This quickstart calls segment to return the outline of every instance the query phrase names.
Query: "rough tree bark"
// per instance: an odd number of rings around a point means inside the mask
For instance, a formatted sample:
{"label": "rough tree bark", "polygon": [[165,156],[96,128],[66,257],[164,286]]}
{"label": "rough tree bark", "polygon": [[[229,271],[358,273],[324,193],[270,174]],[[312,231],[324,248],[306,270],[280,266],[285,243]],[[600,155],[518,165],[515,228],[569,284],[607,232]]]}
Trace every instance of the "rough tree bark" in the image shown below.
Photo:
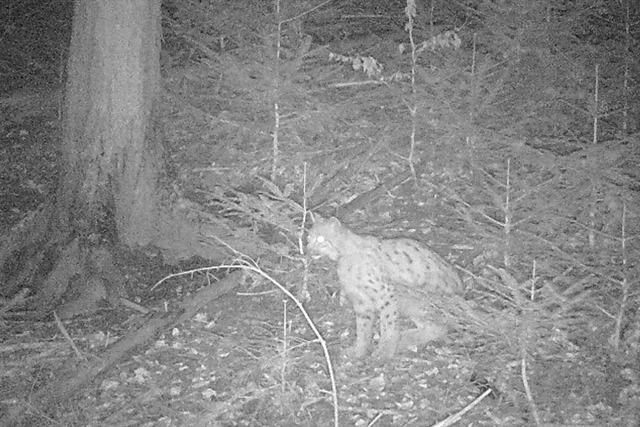
{"label": "rough tree bark", "polygon": [[[76,1],[67,80],[63,150],[65,170],[58,196],[58,218],[64,226],[71,227],[84,235],[103,232],[114,225],[121,243],[147,245],[152,239],[157,195],[156,184],[161,164],[162,152],[159,135],[160,126],[154,121],[153,111],[160,89],[159,57],[160,41],[160,4],[157,0],[111,1]],[[112,219],[113,224],[100,224],[101,220]]]}
{"label": "rough tree bark", "polygon": [[52,225],[56,235],[55,246],[62,246],[59,256],[39,291],[38,312],[43,313],[65,294],[70,295],[64,305],[58,308],[64,318],[92,310],[104,297],[116,303],[123,280],[114,264],[110,249],[117,241],[126,245],[145,245],[151,242],[158,209],[156,184],[161,166],[162,152],[159,124],[154,121],[154,110],[160,91],[159,55],[160,45],[160,2],[156,0],[117,1],[77,0],[74,9],[74,18],[68,65],[62,149],[63,171],[58,189]]}

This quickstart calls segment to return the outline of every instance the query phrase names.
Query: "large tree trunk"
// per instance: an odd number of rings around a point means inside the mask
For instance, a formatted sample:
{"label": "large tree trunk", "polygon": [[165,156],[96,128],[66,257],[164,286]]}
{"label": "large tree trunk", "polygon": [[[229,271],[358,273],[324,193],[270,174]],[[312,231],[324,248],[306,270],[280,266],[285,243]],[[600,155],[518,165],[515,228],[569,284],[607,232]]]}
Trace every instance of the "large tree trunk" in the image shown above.
{"label": "large tree trunk", "polygon": [[156,212],[156,185],[162,154],[158,132],[160,128],[154,121],[153,110],[159,94],[160,2],[156,0],[127,0],[113,1],[92,0],[76,2],[67,81],[63,152],[65,170],[58,196],[58,217],[63,225],[74,230],[82,236],[98,235],[115,231],[121,243],[146,245],[151,241]]}
{"label": "large tree trunk", "polygon": [[255,241],[242,242],[233,237],[233,231],[218,224],[193,224],[186,219],[186,201],[173,207],[161,203],[158,179],[162,166],[162,125],[155,114],[160,96],[160,80],[159,61],[161,29],[160,0],[77,0],[76,4],[68,74],[64,140],[65,171],[58,199],[58,218],[83,236],[100,235],[114,231],[118,242],[130,246],[153,245],[160,249],[167,260],[185,259],[196,255],[213,260],[228,253],[211,236],[220,237],[238,248],[255,254]]}
{"label": "large tree trunk", "polygon": [[117,243],[128,247],[154,245],[171,262],[197,255],[207,259],[218,259],[230,253],[216,239],[250,255],[260,253],[260,240],[252,236],[236,234],[228,225],[210,216],[211,222],[194,224],[187,219],[189,204],[183,200],[172,205],[160,196],[158,180],[162,167],[162,127],[155,115],[160,97],[159,51],[160,47],[160,0],[76,0],[68,67],[62,150],[63,168],[55,202],[48,203],[9,234],[0,236],[0,281],[5,283],[6,293],[12,294],[27,286],[36,288],[35,317],[47,315],[57,307],[61,314],[68,317],[93,311],[99,301],[106,298],[113,303],[118,303],[124,281],[115,265],[112,254]]}
{"label": "large tree trunk", "polygon": [[[154,121],[154,110],[160,90],[159,55],[160,43],[160,0],[77,0],[75,4],[73,29],[68,66],[62,150],[63,170],[54,211],[52,228],[56,237],[49,244],[53,247],[63,246],[51,271],[40,287],[36,304],[38,316],[42,316],[55,307],[63,317],[92,312],[104,298],[116,303],[122,292],[123,279],[115,265],[111,252],[115,243],[146,245],[151,241],[158,213],[156,184],[162,157],[158,126]],[[66,294],[63,305],[56,304]]]}

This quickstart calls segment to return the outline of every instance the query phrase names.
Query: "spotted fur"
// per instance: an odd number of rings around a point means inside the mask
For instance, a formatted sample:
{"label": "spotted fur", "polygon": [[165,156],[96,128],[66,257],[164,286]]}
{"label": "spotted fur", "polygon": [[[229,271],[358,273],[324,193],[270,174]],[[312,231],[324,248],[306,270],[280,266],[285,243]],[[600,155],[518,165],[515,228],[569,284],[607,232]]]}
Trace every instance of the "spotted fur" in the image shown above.
{"label": "spotted fur", "polygon": [[[446,327],[439,323],[430,309],[429,299],[436,296],[440,298],[462,290],[462,283],[453,268],[438,255],[420,242],[407,238],[385,239],[356,234],[341,224],[336,218],[324,219],[318,218],[309,232],[307,249],[310,254],[317,257],[325,256],[337,262],[337,273],[343,295],[350,301],[356,314],[356,342],[348,352],[351,357],[360,358],[368,354],[371,344],[374,325],[378,317],[380,321],[380,339],[373,357],[385,359],[392,358],[400,348],[410,345],[419,345],[431,340],[443,337],[446,333]],[[401,315],[410,318],[417,326],[401,336],[398,322]]]}

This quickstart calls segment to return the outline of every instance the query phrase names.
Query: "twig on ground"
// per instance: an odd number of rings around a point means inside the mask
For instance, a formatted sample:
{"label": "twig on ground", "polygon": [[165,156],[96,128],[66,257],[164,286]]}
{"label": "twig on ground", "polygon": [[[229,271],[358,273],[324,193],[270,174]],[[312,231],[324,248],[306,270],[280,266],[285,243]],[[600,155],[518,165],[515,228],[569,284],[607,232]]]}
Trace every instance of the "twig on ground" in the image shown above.
{"label": "twig on ground", "polygon": [[470,411],[474,407],[481,401],[490,394],[493,393],[493,389],[490,388],[486,390],[478,397],[468,405],[455,414],[448,417],[446,419],[435,424],[431,427],[446,427],[454,424],[461,420],[463,415]]}
{"label": "twig on ground", "polygon": [[61,332],[63,336],[69,343],[71,347],[75,353],[78,359],[85,360],[86,362],[86,357],[82,354],[73,341],[65,327],[55,311],[53,313],[56,325]]}

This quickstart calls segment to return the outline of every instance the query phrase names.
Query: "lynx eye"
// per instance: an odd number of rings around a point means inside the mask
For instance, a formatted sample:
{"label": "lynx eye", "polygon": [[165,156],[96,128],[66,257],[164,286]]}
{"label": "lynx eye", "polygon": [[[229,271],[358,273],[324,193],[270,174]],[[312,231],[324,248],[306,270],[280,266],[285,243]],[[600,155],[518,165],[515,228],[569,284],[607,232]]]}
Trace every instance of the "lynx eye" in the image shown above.
{"label": "lynx eye", "polygon": [[321,243],[323,243],[325,240],[324,236],[317,236],[316,241],[316,242]]}

